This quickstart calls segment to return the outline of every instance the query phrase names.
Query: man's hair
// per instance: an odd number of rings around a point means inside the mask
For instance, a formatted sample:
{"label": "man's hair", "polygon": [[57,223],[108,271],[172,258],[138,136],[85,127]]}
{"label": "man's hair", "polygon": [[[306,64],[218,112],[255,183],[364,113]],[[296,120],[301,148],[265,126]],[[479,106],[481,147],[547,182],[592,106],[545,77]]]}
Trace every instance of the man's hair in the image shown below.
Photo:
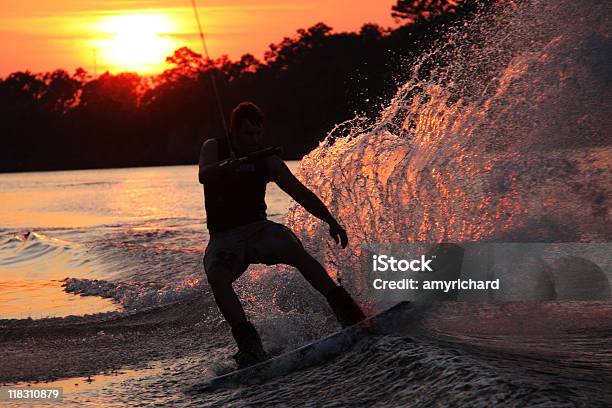
{"label": "man's hair", "polygon": [[251,102],[242,102],[233,109],[231,114],[230,121],[230,129],[238,131],[244,122],[248,121],[256,125],[262,125],[264,121],[264,114],[258,106]]}

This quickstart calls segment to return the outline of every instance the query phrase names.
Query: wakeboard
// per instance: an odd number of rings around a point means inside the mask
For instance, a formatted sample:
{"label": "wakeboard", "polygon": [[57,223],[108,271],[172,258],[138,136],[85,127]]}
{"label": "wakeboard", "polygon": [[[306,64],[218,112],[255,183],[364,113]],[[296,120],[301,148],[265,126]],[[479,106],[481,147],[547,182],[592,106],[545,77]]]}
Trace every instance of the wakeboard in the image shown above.
{"label": "wakeboard", "polygon": [[240,385],[251,385],[263,383],[273,378],[280,377],[292,372],[326,362],[348,351],[356,345],[359,341],[368,336],[386,334],[401,331],[412,318],[413,304],[409,302],[404,301],[355,325],[346,328],[340,331],[296,349],[251,366],[233,371],[228,373],[191,386],[185,392],[189,394],[197,394]]}

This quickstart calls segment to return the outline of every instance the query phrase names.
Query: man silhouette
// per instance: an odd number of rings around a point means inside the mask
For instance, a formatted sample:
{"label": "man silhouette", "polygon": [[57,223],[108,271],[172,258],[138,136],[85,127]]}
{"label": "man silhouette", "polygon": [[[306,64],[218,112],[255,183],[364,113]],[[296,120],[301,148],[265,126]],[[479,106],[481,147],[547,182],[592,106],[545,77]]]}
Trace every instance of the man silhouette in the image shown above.
{"label": "man silhouette", "polygon": [[[199,163],[199,181],[204,185],[205,205],[210,241],[204,254],[204,268],[217,304],[222,314],[231,327],[233,336],[238,346],[238,352],[234,357],[239,367],[248,366],[267,358],[257,331],[247,319],[243,308],[231,285],[252,264],[286,264],[297,268],[309,283],[326,298],[336,317],[343,326],[352,325],[364,319],[364,314],[345,289],[335,284],[321,264],[306,251],[295,234],[286,226],[267,220],[266,215],[265,192],[267,182],[274,182],[314,216],[328,223],[331,237],[344,248],[349,244],[346,232],[316,195],[295,178],[281,158],[276,155],[254,158],[253,152],[262,150],[263,123],[264,117],[260,109],[251,102],[242,102],[233,110],[230,121],[230,139],[209,139],[202,146]],[[231,152],[242,159],[233,159]]]}

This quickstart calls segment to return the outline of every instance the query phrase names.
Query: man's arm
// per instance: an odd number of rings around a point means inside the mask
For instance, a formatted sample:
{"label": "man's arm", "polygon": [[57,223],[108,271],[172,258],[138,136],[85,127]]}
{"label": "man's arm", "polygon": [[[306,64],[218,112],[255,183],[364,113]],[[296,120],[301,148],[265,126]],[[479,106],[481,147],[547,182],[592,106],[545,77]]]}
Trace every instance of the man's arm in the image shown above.
{"label": "man's arm", "polygon": [[301,183],[291,172],[283,161],[277,156],[272,156],[267,160],[269,168],[271,179],[284,191],[292,197],[297,202],[301,205],[310,213],[316,217],[328,223],[330,227],[330,233],[336,242],[340,242],[343,249],[348,243],[348,238],[345,231],[331,214],[325,205],[318,196]]}
{"label": "man's arm", "polygon": [[199,171],[198,175],[199,181],[203,185],[205,180],[213,179],[219,176],[219,169],[217,165],[218,159],[218,142],[214,139],[208,139],[203,144],[200,152],[199,163]]}
{"label": "man's arm", "polygon": [[200,183],[202,184],[206,181],[222,178],[229,183],[236,177],[235,169],[240,164],[240,160],[227,160],[219,161],[218,156],[218,142],[214,139],[209,139],[203,143],[200,154],[199,163],[199,169],[198,178]]}

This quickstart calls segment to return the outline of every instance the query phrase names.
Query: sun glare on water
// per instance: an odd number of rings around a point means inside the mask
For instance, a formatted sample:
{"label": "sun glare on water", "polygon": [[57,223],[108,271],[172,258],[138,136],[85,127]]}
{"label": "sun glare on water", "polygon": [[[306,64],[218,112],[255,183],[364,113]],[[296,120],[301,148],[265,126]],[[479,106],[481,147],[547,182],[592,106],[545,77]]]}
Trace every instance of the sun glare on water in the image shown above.
{"label": "sun glare on water", "polygon": [[105,18],[99,23],[98,32],[102,33],[103,39],[95,41],[94,46],[96,51],[98,63],[101,69],[114,72],[123,71],[130,71],[145,74],[150,74],[162,71],[165,66],[165,58],[173,53],[179,46],[170,34],[175,32],[176,24],[167,16],[160,14],[146,14],[130,14],[111,16]]}

